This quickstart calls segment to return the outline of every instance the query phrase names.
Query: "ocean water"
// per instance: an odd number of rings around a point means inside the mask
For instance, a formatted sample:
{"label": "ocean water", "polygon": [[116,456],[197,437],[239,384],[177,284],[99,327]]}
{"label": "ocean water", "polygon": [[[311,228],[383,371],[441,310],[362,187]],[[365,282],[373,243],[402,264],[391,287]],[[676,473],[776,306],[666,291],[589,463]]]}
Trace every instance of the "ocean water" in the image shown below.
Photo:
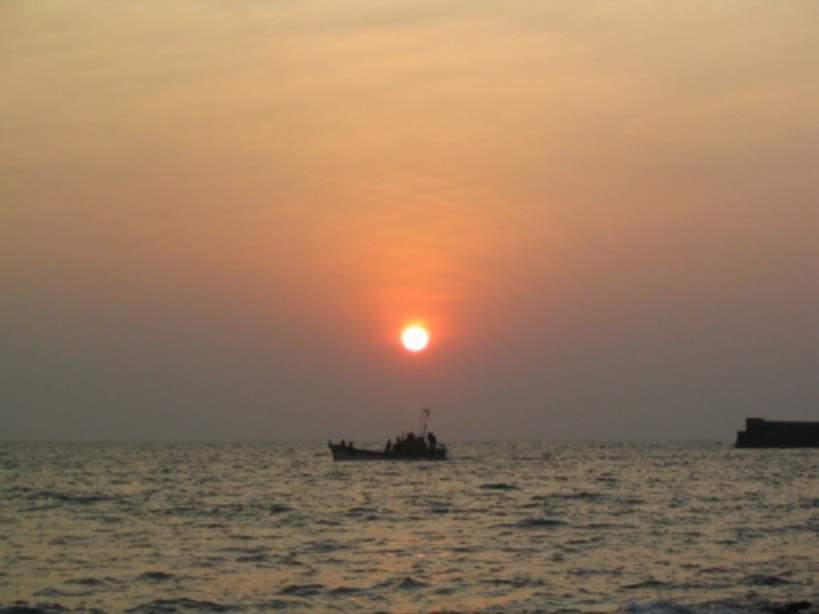
{"label": "ocean water", "polygon": [[0,444],[0,612],[73,611],[136,612],[392,611],[587,612],[722,612],[805,611],[819,611],[819,450],[734,450],[726,444],[665,445],[519,442],[453,444],[451,461],[440,463],[333,463],[324,444],[204,444]]}

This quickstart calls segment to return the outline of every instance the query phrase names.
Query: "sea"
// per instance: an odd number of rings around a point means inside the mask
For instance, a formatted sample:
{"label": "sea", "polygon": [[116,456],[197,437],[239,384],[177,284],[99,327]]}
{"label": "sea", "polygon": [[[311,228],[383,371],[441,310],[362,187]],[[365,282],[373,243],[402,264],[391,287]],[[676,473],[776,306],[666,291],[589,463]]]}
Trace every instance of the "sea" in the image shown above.
{"label": "sea", "polygon": [[564,443],[530,442],[452,443],[447,462],[333,462],[325,443],[0,443],[0,613],[129,612],[133,613],[208,612],[607,612],[650,613],[819,612],[819,450],[735,450],[727,443]]}

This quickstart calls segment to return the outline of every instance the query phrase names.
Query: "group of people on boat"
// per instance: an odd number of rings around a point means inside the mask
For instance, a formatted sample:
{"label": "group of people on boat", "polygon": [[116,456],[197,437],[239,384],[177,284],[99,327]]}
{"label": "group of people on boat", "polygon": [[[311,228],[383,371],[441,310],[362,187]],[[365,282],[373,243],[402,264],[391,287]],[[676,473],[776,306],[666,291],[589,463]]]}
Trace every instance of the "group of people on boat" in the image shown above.
{"label": "group of people on boat", "polygon": [[435,451],[437,447],[437,439],[433,432],[429,431],[426,436],[416,434],[412,432],[397,436],[394,444],[392,440],[388,440],[385,447],[385,452],[398,454],[418,452]]}
{"label": "group of people on boat", "polygon": [[436,435],[427,429],[427,420],[431,411],[427,409],[423,409],[417,432],[404,432],[393,440],[388,440],[383,451],[363,449],[357,449],[352,441],[341,440],[338,445],[328,440],[328,445],[332,452],[333,460],[373,460],[377,459],[394,460],[445,460],[447,456],[447,447],[443,444],[439,444]]}

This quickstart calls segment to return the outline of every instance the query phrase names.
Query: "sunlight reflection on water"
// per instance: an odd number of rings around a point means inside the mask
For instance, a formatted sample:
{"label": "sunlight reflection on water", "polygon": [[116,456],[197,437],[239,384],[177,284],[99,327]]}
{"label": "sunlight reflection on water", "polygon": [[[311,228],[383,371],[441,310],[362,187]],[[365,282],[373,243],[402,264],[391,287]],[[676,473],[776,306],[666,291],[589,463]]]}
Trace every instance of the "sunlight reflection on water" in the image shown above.
{"label": "sunlight reflection on water", "polygon": [[770,600],[819,599],[815,582],[819,568],[819,453],[815,451],[736,451],[724,445],[559,444],[524,442],[452,445],[453,460],[442,463],[333,463],[321,444],[0,444],[0,585],[0,603],[24,602],[119,611],[267,610],[271,609],[427,611],[437,609],[480,610],[613,610],[631,603],[673,602],[699,605],[727,600],[751,609]]}

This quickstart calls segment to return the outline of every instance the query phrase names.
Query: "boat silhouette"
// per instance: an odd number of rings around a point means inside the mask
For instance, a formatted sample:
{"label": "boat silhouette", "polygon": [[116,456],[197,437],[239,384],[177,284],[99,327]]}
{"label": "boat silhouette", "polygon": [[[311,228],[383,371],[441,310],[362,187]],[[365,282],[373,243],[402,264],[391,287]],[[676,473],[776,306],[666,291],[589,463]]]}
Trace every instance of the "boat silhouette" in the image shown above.
{"label": "boat silhouette", "polygon": [[356,448],[353,442],[346,442],[342,439],[339,443],[327,442],[334,461],[371,460],[433,460],[438,461],[447,459],[447,449],[445,445],[438,443],[437,439],[433,433],[428,430],[429,409],[422,409],[418,434],[411,432],[396,438],[395,442],[389,439],[383,450],[375,450]]}

